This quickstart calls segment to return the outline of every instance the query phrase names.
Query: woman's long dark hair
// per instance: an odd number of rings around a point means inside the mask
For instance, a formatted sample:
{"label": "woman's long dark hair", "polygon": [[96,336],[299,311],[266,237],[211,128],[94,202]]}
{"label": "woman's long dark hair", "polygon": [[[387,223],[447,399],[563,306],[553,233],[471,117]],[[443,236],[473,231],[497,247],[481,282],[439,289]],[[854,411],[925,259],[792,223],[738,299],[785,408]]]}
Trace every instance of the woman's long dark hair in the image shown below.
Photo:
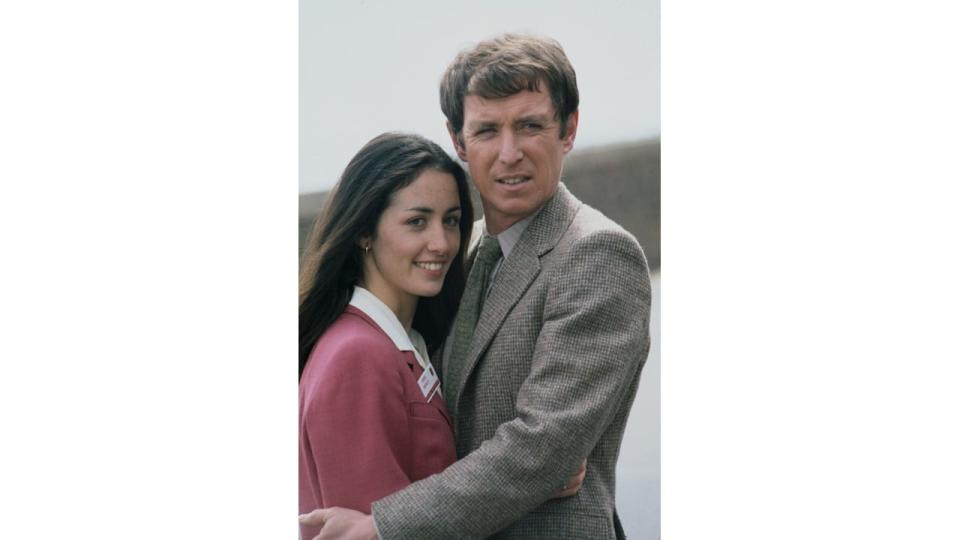
{"label": "woman's long dark hair", "polygon": [[436,297],[424,297],[419,300],[412,326],[424,336],[430,356],[434,356],[451,325],[465,284],[464,260],[473,224],[473,211],[465,171],[436,144],[418,135],[397,133],[385,133],[371,140],[354,156],[325,202],[308,240],[301,264],[300,280],[299,335],[299,370],[301,377],[311,351],[321,335],[345,309],[352,295],[353,288],[362,278],[362,252],[357,241],[364,236],[374,237],[380,217],[389,204],[394,193],[413,182],[426,169],[434,169],[451,174],[456,181],[461,211],[460,230],[460,248],[447,273],[441,292]]}

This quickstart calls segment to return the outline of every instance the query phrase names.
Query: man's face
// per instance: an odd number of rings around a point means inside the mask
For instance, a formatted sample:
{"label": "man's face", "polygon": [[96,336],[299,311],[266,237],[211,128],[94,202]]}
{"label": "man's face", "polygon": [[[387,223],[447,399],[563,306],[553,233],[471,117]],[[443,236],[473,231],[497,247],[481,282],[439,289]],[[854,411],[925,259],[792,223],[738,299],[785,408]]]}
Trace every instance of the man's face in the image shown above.
{"label": "man's face", "polygon": [[535,213],[555,192],[559,183],[564,156],[572,149],[578,121],[578,111],[569,116],[565,136],[560,138],[560,122],[555,117],[553,104],[548,93],[540,91],[533,92],[525,90],[505,98],[487,99],[468,94],[464,101],[464,122],[461,146],[455,134],[451,133],[459,157],[467,163],[474,183],[481,196],[488,232],[498,234],[513,224]]}

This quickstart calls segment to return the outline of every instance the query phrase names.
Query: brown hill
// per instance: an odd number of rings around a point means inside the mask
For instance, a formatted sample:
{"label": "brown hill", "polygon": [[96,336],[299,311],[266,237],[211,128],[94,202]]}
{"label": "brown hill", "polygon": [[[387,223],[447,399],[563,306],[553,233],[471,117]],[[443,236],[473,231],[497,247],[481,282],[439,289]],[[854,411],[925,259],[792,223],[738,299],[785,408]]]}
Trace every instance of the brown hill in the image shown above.
{"label": "brown hill", "polygon": [[578,198],[602,212],[636,236],[647,256],[651,269],[658,269],[660,265],[660,139],[586,149],[570,154],[564,167],[563,181]]}
{"label": "brown hill", "polygon": [[[660,139],[590,148],[573,152],[567,159],[564,168],[563,181],[574,194],[586,203],[598,209],[636,236],[646,253],[652,270],[659,269],[660,263]],[[327,192],[301,194],[299,208],[300,250],[303,244]],[[479,199],[474,191],[473,201],[480,214]]]}

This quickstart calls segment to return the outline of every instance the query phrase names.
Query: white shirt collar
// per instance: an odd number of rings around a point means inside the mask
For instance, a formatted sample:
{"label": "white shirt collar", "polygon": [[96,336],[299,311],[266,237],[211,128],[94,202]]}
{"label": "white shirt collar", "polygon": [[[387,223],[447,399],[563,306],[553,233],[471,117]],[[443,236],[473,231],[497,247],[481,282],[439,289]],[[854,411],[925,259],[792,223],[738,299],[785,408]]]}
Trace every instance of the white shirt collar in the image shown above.
{"label": "white shirt collar", "polygon": [[507,258],[514,248],[525,230],[536,215],[536,212],[512,225],[497,235],[495,235],[503,253],[502,258]]}
{"label": "white shirt collar", "polygon": [[393,311],[376,296],[368,290],[359,286],[355,286],[352,297],[349,304],[365,313],[369,317],[382,329],[400,351],[413,351],[418,361],[425,370],[429,361],[425,341],[418,331],[412,328],[408,334]]}
{"label": "white shirt collar", "polygon": [[[497,235],[493,235],[498,239],[502,253],[501,259],[505,259],[513,250],[523,233],[539,212],[539,211],[515,223]],[[471,236],[471,249],[475,248],[479,243],[483,236],[487,233],[486,222],[482,219],[476,222]]]}

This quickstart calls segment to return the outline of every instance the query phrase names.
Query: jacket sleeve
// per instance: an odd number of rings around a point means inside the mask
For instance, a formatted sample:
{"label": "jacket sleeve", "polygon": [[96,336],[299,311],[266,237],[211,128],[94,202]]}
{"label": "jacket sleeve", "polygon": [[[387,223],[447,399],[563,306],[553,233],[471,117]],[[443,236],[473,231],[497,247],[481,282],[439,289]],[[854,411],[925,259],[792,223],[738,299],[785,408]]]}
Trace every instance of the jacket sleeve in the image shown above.
{"label": "jacket sleeve", "polygon": [[483,538],[495,533],[546,501],[596,445],[640,371],[649,343],[650,283],[645,259],[636,240],[619,230],[595,232],[576,241],[543,279],[547,279],[549,289],[544,307],[543,326],[537,339],[531,369],[521,386],[516,403],[516,418],[499,426],[493,438],[438,475],[424,479],[373,505],[373,513],[382,539],[419,538]]}
{"label": "jacket sleeve", "polygon": [[316,467],[320,486],[315,486],[326,507],[337,506],[369,512],[371,502],[408,485],[410,481],[408,475],[411,446],[403,382],[397,368],[396,350],[391,343],[388,348],[375,340],[357,339],[324,361],[323,369],[318,373],[317,386],[303,404],[301,451],[310,455]]}

